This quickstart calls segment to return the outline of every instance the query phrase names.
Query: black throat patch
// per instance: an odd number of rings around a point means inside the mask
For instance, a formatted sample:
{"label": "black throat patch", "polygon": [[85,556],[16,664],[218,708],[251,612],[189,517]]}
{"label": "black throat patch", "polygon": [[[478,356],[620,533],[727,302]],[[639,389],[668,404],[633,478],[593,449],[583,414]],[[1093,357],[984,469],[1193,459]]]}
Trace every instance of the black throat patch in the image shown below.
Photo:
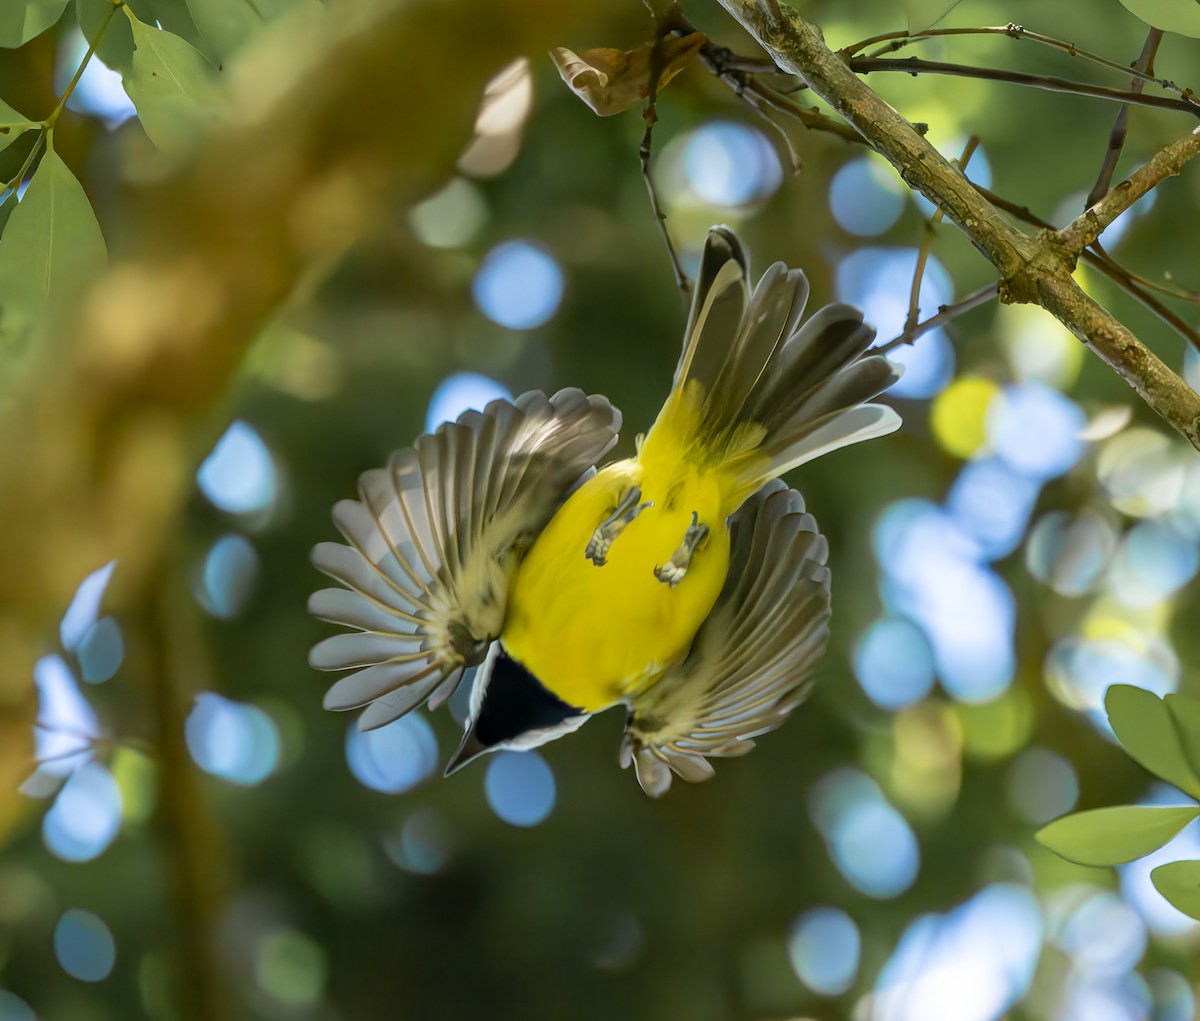
{"label": "black throat patch", "polygon": [[581,714],[582,710],[565,702],[552,693],[530,672],[501,648],[493,666],[491,675],[473,731],[475,738],[486,748],[514,739],[527,732],[553,727]]}

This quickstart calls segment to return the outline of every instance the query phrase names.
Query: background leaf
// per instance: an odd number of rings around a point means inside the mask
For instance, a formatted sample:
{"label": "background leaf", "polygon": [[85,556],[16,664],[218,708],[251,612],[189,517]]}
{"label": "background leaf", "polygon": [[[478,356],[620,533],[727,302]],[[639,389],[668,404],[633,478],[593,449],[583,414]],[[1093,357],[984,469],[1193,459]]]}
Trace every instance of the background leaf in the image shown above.
{"label": "background leaf", "polygon": [[268,23],[289,9],[298,5],[298,0],[187,0],[188,9],[197,28],[215,57],[224,62]]}
{"label": "background leaf", "polygon": [[1154,885],[1165,898],[1176,907],[1193,918],[1200,919],[1200,861],[1188,860],[1168,863],[1154,869],[1151,874]]}
{"label": "background leaf", "polygon": [[1200,5],[1194,0],[1120,0],[1124,7],[1147,24],[1165,31],[1200,39]]}
{"label": "background leaf", "polygon": [[124,76],[125,88],[136,108],[147,135],[160,148],[175,147],[193,138],[198,128],[210,114],[214,96],[213,69],[198,50],[180,37],[139,21],[129,9],[125,8],[133,32],[134,46],[130,69]]}
{"label": "background leaf", "polygon": [[1152,852],[1167,842],[1189,822],[1200,816],[1200,806],[1161,807],[1119,806],[1076,813],[1056,820],[1040,830],[1036,835],[1038,841],[1064,858],[1084,865],[1107,866],[1131,861]]}
{"label": "background leaf", "polygon": [[1160,697],[1147,690],[1128,685],[1112,685],[1106,694],[1105,703],[1109,721],[1116,735],[1128,753],[1146,769],[1194,797],[1200,798],[1200,777],[1184,752],[1172,712]]}
{"label": "background leaf", "polygon": [[905,0],[905,5],[908,21],[908,32],[914,33],[923,31],[937,22],[956,6],[959,0]]}
{"label": "background leaf", "polygon": [[0,5],[0,47],[12,48],[19,47],[56,23],[69,0],[1,0]]}
{"label": "background leaf", "polygon": [[95,216],[81,185],[53,149],[45,153],[24,195],[11,214],[0,241],[0,335],[10,342],[24,334],[28,327],[52,305],[57,305],[102,268],[106,259],[106,247]]}

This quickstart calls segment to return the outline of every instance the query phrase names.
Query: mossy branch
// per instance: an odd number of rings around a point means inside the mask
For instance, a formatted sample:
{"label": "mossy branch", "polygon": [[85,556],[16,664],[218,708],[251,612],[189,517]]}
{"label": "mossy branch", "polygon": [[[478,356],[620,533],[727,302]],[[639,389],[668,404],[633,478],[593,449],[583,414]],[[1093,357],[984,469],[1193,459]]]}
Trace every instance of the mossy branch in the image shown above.
{"label": "mossy branch", "polygon": [[[1071,276],[1089,228],[1029,235],[1011,223],[905,119],[856,75],[843,57],[829,50],[818,28],[789,7],[770,0],[721,0],[722,6],[754,36],[783,70],[799,76],[894,166],[908,184],[940,208],[1000,273],[1000,298],[1006,302],[1034,303],[1046,308],[1130,385],[1142,400],[1200,451],[1200,397],[1124,326],[1083,291]],[[1167,153],[1136,187],[1120,183],[1099,204],[1094,221],[1120,214],[1143,184],[1152,186],[1197,154],[1194,134],[1163,150]]]}

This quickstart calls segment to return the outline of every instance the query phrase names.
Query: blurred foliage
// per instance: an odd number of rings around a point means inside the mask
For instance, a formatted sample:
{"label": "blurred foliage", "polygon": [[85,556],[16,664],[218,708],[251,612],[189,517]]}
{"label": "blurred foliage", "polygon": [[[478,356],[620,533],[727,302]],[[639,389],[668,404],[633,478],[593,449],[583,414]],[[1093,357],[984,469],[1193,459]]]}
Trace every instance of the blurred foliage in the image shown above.
{"label": "blurred foliage", "polygon": [[[531,112],[476,140],[474,174],[443,165],[431,213],[406,201],[371,209],[371,228],[339,259],[318,265],[254,340],[235,379],[179,449],[190,473],[235,418],[263,440],[276,483],[271,499],[253,509],[220,509],[197,488],[171,529],[153,597],[117,615],[126,653],[113,679],[85,689],[101,736],[83,740],[114,779],[125,814],[119,835],[94,859],[70,863],[48,850],[45,818],[58,782],[32,788],[0,861],[0,1019],[86,1020],[130,1017],[413,1018],[850,1018],[1000,1017],[983,1007],[954,1014],[865,1000],[909,925],[924,914],[950,912],[993,883],[1027,887],[1039,902],[1045,944],[1011,1018],[1070,1017],[1083,973],[1069,922],[1103,891],[1122,890],[1141,911],[1127,874],[1064,863],[1034,841],[1034,828],[1073,806],[1036,797],[1076,783],[1081,809],[1146,800],[1150,776],[1108,739],[1098,710],[1111,673],[1078,654],[1059,670],[1063,641],[1108,642],[1159,656],[1171,688],[1198,697],[1200,590],[1190,576],[1158,598],[1123,603],[1114,549],[1144,522],[1197,520],[1200,492],[1194,455],[1095,358],[1082,357],[1041,312],[982,305],[951,325],[956,383],[935,400],[899,399],[903,432],[807,465],[792,478],[831,541],[835,605],[832,642],[811,701],[745,759],[720,764],[715,779],[652,804],[615,764],[621,721],[607,716],[544,751],[557,785],[553,810],[539,826],[511,827],[491,811],[481,767],[390,795],[365,787],[347,767],[347,719],[324,714],[306,650],[329,629],[305,616],[312,544],[333,537],[328,508],[352,493],[355,477],[422,432],[434,388],[455,371],[481,372],[513,392],[571,385],[608,395],[625,413],[622,456],[654,418],[676,360],[684,313],[638,171],[638,113],[599,120],[562,84],[550,59],[533,54]],[[0,60],[0,124],[0,143],[0,181],[31,181],[0,240],[4,358],[43,360],[18,380],[33,391],[54,379],[55,361],[30,333],[44,311],[59,312],[101,256],[96,222],[115,254],[146,225],[115,219],[122,189],[194,158],[195,126],[213,113],[209,79],[255,67],[263,96],[305,71],[305,54],[251,65],[252,51],[310,3],[131,0],[98,36],[109,4],[7,1],[0,28]],[[960,699],[943,687],[885,709],[855,679],[856,643],[896,596],[870,542],[881,513],[899,500],[943,501],[967,463],[987,456],[993,401],[1043,357],[1092,430],[1073,467],[1032,487],[1036,507],[994,569],[1016,605],[1012,681],[988,699]],[[727,206],[687,190],[687,140],[715,119],[755,128],[785,169],[780,136],[699,66],[689,66],[659,97],[655,171],[685,264],[694,257],[710,222],[730,221],[749,242],[758,272],[776,258],[807,268],[816,304],[840,296],[842,260],[867,246],[914,250],[925,235],[928,210],[906,197],[892,225],[868,240],[841,227],[830,204],[830,181],[863,151],[831,135],[785,126],[803,166]],[[871,85],[952,157],[977,134],[998,193],[1056,223],[1079,212],[1108,145],[1117,105],[997,82],[872,74]],[[836,864],[820,820],[845,777],[900,811],[920,848],[915,882],[886,897],[864,894]],[[1059,4],[962,0],[947,25],[1017,23],[1127,64],[1141,51],[1146,27],[1114,0]],[[554,257],[566,281],[560,306],[543,326],[513,331],[488,320],[471,296],[475,271],[497,243],[522,238]],[[1166,286],[1191,287],[1200,185],[1194,168],[1157,189],[1154,208],[1131,220],[1115,252],[1127,267]],[[206,691],[261,711],[250,731],[278,751],[261,782],[235,783],[195,767],[176,725]],[[1115,1017],[1172,1019],[1168,975],[1195,984],[1196,930],[1165,927],[1112,978]],[[844,910],[861,932],[861,962],[844,991],[822,995],[798,978],[790,927],[816,905]],[[39,127],[75,70],[77,25],[124,81],[140,115],[109,129],[98,114],[67,106],[48,132]],[[926,41],[922,56],[1050,75],[1085,77],[1078,58],[999,35]],[[904,27],[904,9],[879,0],[850,5],[815,0],[804,9],[834,47]],[[566,47],[636,49],[651,33],[644,7],[631,2],[581,14]],[[1181,373],[1185,343],[1147,311],[1085,268],[1084,284]],[[1134,108],[1117,180],[1192,126],[1177,112]],[[929,240],[956,298],[989,283],[992,269],[946,223]],[[214,604],[205,569],[215,542],[232,532],[249,543],[235,595]],[[751,55],[754,46],[714,2],[694,0],[684,12],[712,40]],[[1155,72],[1184,86],[1196,84],[1197,42],[1166,35]],[[345,110],[359,132],[405,130],[405,110]],[[493,74],[518,53],[435,53],[447,79],[468,59]],[[42,647],[82,675],[96,650],[49,633]],[[437,107],[448,139],[468,139],[475,108]],[[250,161],[207,187],[232,202],[257,169]],[[457,724],[444,712],[429,717],[443,762],[457,740]],[[1102,559],[1090,581],[1073,585],[1093,534]],[[1117,734],[1138,760],[1171,783],[1189,788],[1135,749],[1114,719]],[[323,224],[318,195],[292,221]],[[110,931],[116,962],[93,984],[104,950]],[[437,106],[439,80],[409,102]],[[1132,931],[1124,914],[1096,937]],[[96,217],[83,214],[77,179]]]}

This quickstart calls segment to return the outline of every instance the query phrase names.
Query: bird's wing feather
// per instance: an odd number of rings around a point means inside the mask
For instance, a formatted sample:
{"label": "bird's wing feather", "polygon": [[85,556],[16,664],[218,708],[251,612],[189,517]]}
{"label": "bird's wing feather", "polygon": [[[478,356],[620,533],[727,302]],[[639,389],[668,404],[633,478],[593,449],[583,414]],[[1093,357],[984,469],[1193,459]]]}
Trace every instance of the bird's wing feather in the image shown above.
{"label": "bird's wing feather", "polygon": [[753,747],[753,738],[779,726],[805,695],[810,674],[826,643],[830,610],[830,574],[826,566],[827,544],[798,494],[776,479],[755,493],[731,519],[731,560],[728,578],[715,606],[698,632],[688,656],[632,701],[621,751],[622,766],[634,763],[640,785],[655,798],[669,789],[673,773],[695,783],[714,774],[708,758],[741,755]]}
{"label": "bird's wing feather", "polygon": [[394,454],[386,467],[365,472],[359,479],[360,500],[342,500],[333,509],[334,522],[348,543],[320,542],[313,551],[314,565],[345,587],[318,590],[309,598],[310,613],[356,630],[324,639],[310,650],[310,663],[320,670],[354,670],[331,686],[323,702],[328,709],[366,708],[359,721],[363,730],[386,724],[427,700],[435,707],[450,696],[467,667],[479,663],[503,626],[509,583],[524,553],[578,481],[615,444],[621,416],[605,398],[566,388],[548,399],[540,392],[528,392],[514,401],[493,401],[482,412],[470,411]]}

